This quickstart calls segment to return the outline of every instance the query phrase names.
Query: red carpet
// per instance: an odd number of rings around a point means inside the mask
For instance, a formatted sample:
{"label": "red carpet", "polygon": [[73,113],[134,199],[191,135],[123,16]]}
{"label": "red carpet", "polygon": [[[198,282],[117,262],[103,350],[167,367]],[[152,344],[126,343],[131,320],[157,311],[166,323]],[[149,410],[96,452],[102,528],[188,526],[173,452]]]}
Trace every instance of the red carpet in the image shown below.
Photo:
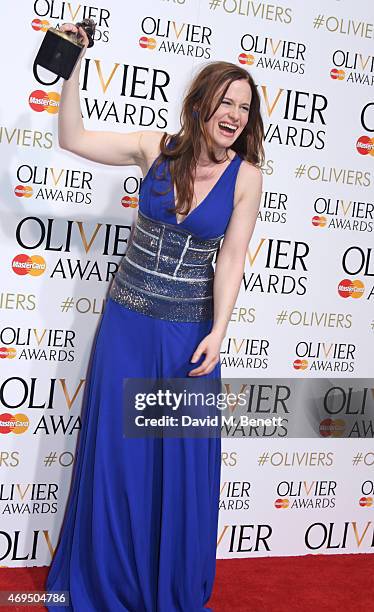
{"label": "red carpet", "polygon": [[[317,612],[371,612],[374,608],[374,555],[364,554],[350,555],[310,555],[299,557],[280,557],[248,559],[218,560],[217,565],[217,573],[214,593],[210,603],[215,612]],[[47,570],[47,567],[39,568],[0,569],[0,590],[20,589],[33,591],[42,589]],[[10,606],[12,607],[0,607],[0,612],[39,612],[46,609],[42,607]]]}

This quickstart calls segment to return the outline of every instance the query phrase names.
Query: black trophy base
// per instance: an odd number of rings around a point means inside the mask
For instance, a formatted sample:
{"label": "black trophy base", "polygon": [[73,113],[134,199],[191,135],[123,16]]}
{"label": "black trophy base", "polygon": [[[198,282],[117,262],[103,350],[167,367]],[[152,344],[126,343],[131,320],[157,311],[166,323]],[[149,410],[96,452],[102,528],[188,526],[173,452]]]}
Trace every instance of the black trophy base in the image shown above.
{"label": "black trophy base", "polygon": [[73,71],[82,50],[82,47],[69,40],[66,34],[52,28],[47,30],[35,60],[35,63],[47,69],[57,75],[65,79],[69,79]]}

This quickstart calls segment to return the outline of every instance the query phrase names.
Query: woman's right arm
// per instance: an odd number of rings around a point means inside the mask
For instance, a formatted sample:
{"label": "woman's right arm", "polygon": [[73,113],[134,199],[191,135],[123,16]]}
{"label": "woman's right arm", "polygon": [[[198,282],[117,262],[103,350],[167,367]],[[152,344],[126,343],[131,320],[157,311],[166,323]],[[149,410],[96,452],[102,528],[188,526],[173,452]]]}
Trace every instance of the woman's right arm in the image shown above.
{"label": "woman's right arm", "polygon": [[[145,174],[153,161],[159,153],[159,145],[163,132],[149,131],[139,131],[122,134],[117,132],[85,130],[81,114],[79,90],[79,78],[81,63],[84,51],[80,57],[70,78],[64,81],[62,87],[58,119],[58,135],[60,147],[87,159],[108,165],[139,165]],[[74,24],[65,24],[60,28],[65,31],[78,31]],[[85,33],[80,27],[79,32],[86,47],[89,42]]]}

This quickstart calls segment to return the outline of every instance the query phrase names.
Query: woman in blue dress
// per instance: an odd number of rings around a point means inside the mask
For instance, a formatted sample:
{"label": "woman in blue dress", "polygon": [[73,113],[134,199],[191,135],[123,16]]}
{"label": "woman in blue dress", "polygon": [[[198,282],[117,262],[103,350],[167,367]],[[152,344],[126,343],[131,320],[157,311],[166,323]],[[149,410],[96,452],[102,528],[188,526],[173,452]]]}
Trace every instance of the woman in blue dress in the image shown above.
{"label": "woman in blue dress", "polygon": [[[251,76],[242,68],[227,62],[213,62],[204,66],[192,81],[182,107],[180,132],[171,135],[150,130],[125,134],[84,130],[79,99],[79,63],[69,80],[64,82],[59,112],[59,146],[88,159],[105,164],[139,166],[144,174],[140,195],[138,217],[123,260],[110,289],[109,298],[94,342],[82,410],[82,421],[69,499],[58,543],[48,575],[46,590],[70,592],[70,604],[64,607],[49,605],[47,609],[86,612],[203,612],[211,596],[215,573],[220,477],[221,437],[197,438],[124,438],[122,427],[123,385],[124,378],[221,377],[219,352],[240,287],[247,249],[256,221],[262,189],[263,133],[259,97]],[[66,23],[61,29],[74,30],[75,26]],[[218,253],[214,271],[212,259]]]}

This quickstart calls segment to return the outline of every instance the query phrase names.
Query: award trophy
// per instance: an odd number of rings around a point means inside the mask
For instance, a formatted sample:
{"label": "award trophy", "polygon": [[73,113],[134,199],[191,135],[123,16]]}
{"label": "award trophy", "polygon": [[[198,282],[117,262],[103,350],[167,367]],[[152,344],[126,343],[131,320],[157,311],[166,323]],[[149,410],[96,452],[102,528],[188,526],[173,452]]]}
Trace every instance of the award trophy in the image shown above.
{"label": "award trophy", "polygon": [[[34,62],[65,79],[69,79],[84,46],[81,37],[79,33],[67,32],[51,27],[47,30]],[[87,34],[89,41],[88,47],[92,47],[94,43],[93,40],[96,24],[92,19],[85,19],[75,24],[77,27],[81,26]]]}

